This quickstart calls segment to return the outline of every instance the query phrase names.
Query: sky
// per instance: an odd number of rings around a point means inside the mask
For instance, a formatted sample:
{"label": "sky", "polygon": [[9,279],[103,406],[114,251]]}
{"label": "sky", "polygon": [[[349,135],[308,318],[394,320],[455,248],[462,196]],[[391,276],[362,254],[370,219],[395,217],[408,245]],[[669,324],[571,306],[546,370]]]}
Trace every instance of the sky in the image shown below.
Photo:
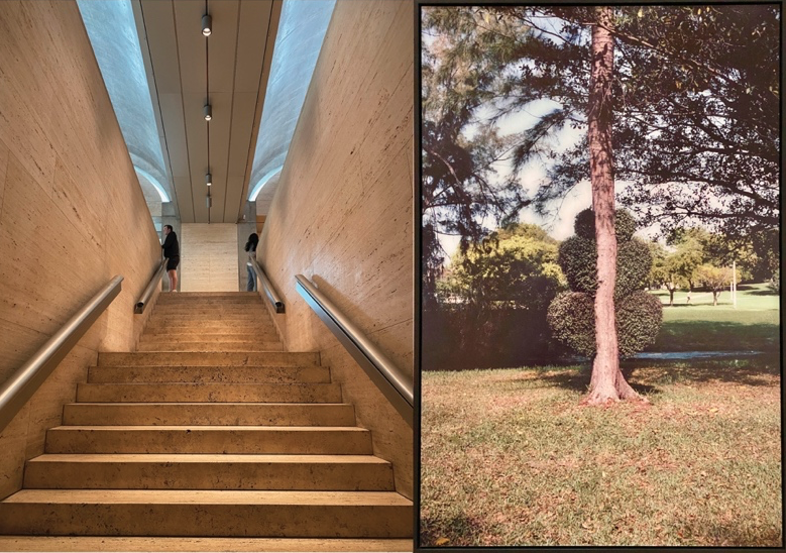
{"label": "sky", "polygon": [[[539,225],[554,238],[561,241],[572,235],[575,216],[581,211],[591,206],[591,186],[589,180],[581,181],[563,198],[549,207],[551,212],[545,216],[539,215],[531,206],[519,212],[519,222]],[[505,116],[498,121],[498,128],[501,135],[519,133],[533,126],[540,118],[560,105],[549,98],[529,103],[525,108]],[[533,160],[521,169],[518,176],[518,181],[528,196],[532,196],[547,180],[546,174],[547,168],[541,160]],[[583,129],[566,128],[556,136],[555,147],[558,152],[574,145],[584,133]],[[498,182],[508,178],[512,171],[512,161],[499,161],[495,166],[498,175],[490,177],[492,182]],[[456,250],[461,237],[440,235],[440,242],[449,259]],[[638,230],[637,235],[653,239],[657,236],[659,228],[654,227]],[[550,18],[543,18],[542,25],[556,32],[559,28],[559,22]],[[491,117],[495,111],[490,108],[479,111],[478,119],[482,120]],[[617,181],[615,185],[618,196],[631,182]],[[434,37],[424,33],[424,41],[426,48],[433,42]],[[470,126],[463,133],[469,138],[474,134],[476,127]],[[492,220],[484,220],[483,225],[492,229],[496,223]]]}

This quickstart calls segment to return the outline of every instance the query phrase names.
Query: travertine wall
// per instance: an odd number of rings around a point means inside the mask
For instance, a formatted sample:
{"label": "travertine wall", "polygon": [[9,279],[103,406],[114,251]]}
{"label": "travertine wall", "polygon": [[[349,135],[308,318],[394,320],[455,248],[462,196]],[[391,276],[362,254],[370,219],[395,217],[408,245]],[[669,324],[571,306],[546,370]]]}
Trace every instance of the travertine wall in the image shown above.
{"label": "travertine wall", "polygon": [[160,256],[160,245],[75,2],[38,0],[34,2],[0,2],[0,383],[4,381],[56,332],[75,312],[116,274],[125,275],[121,293],[0,436],[0,498],[20,488],[24,459],[43,453],[45,429],[61,424],[62,405],[75,399],[76,383],[86,380],[87,367],[96,362],[98,351],[133,351],[145,317],[133,316],[133,306],[149,280]]}
{"label": "travertine wall", "polygon": [[238,244],[237,225],[226,223],[216,224],[194,223],[182,223],[180,237],[180,291],[187,292],[227,291],[237,292],[239,279],[238,260]]}
{"label": "travertine wall", "polygon": [[287,314],[274,316],[289,350],[321,350],[323,362],[332,366],[334,378],[342,383],[345,398],[355,404],[359,424],[372,430],[375,453],[393,462],[398,490],[411,498],[413,474],[412,431],[296,292],[294,276],[300,272],[311,278],[330,299],[399,365],[413,375],[413,119],[413,4],[407,1],[339,0],[335,9],[273,202],[265,223],[258,256],[285,301]]}

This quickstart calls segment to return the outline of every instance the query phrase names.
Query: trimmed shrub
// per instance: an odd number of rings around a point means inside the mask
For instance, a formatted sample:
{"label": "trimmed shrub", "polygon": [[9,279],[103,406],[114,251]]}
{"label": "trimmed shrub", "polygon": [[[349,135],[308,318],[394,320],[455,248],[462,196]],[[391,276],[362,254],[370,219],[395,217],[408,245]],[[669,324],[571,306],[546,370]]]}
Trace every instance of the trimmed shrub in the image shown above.
{"label": "trimmed shrub", "polygon": [[[586,293],[594,296],[597,286],[596,266],[597,260],[596,242],[578,236],[574,236],[567,239],[560,245],[558,258],[558,262],[565,275],[571,290]],[[634,238],[628,241],[619,243],[617,255],[617,281],[615,287],[615,298],[621,298],[644,286],[652,264],[652,258],[647,244],[640,240]]]}
{"label": "trimmed shrub", "polygon": [[552,302],[547,314],[547,320],[552,332],[552,336],[579,354],[590,358],[594,356],[595,348],[594,299],[588,294],[581,292],[564,292],[556,297]]}
{"label": "trimmed shrub", "polygon": [[616,323],[618,334],[620,356],[628,357],[643,350],[654,343],[662,323],[662,305],[659,298],[649,293],[642,291],[636,291],[620,300],[616,306],[617,319]]}
{"label": "trimmed shrub", "polygon": [[[618,242],[624,242],[630,240],[633,236],[637,227],[637,223],[631,213],[623,209],[615,210],[615,234]],[[574,224],[574,231],[576,236],[593,241],[595,240],[595,219],[594,212],[590,209],[585,209],[576,216]]]}
{"label": "trimmed shrub", "polygon": [[[597,249],[594,237],[594,213],[590,210],[584,210],[576,216],[574,227],[576,235],[563,242],[559,249],[558,261],[572,291],[558,295],[549,306],[547,318],[553,337],[581,355],[591,358],[596,354],[594,299],[597,288]],[[644,349],[656,340],[662,321],[662,307],[659,298],[642,291],[652,265],[652,255],[646,243],[633,237],[636,222],[628,212],[620,210],[616,212],[615,226],[617,239],[617,273],[614,296],[619,353],[621,357],[628,357]]]}
{"label": "trimmed shrub", "polygon": [[597,272],[596,268],[597,258],[597,252],[594,240],[590,240],[579,236],[572,236],[567,239],[559,246],[558,255],[558,263],[562,269],[571,290],[594,295],[597,285]]}
{"label": "trimmed shrub", "polygon": [[[594,299],[587,294],[579,292],[568,292],[558,295],[552,303],[547,317],[553,336],[581,355],[590,358],[594,357],[596,350],[594,310]],[[642,291],[636,291],[616,303],[616,324],[620,357],[629,357],[641,351],[654,342],[660,329],[662,318],[661,302],[657,297]]]}
{"label": "trimmed shrub", "polygon": [[595,217],[592,209],[585,209],[576,215],[574,223],[574,231],[575,235],[581,238],[594,241],[595,239]]}
{"label": "trimmed shrub", "polygon": [[423,371],[445,371],[484,368],[515,367],[552,362],[555,356],[567,353],[564,348],[551,341],[548,327],[544,324],[545,316],[544,312],[512,307],[493,308],[482,310],[466,304],[440,305],[438,309],[424,310],[422,314],[422,334],[421,367]]}

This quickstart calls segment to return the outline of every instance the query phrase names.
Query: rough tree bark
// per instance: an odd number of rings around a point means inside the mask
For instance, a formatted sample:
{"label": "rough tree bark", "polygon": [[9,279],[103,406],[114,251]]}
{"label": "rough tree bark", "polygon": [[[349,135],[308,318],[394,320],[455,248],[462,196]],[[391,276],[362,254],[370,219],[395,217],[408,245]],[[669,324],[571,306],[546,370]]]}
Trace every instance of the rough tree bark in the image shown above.
{"label": "rough tree bark", "polygon": [[610,30],[612,23],[612,12],[610,7],[597,7],[597,23],[592,29],[592,53],[588,116],[588,137],[590,156],[590,170],[597,250],[597,263],[598,285],[595,300],[596,355],[594,359],[589,392],[585,402],[591,405],[602,404],[612,400],[640,398],[638,394],[629,386],[620,370],[614,301],[616,274],[617,244],[614,226],[615,198],[611,133],[612,129],[612,85],[614,44]]}

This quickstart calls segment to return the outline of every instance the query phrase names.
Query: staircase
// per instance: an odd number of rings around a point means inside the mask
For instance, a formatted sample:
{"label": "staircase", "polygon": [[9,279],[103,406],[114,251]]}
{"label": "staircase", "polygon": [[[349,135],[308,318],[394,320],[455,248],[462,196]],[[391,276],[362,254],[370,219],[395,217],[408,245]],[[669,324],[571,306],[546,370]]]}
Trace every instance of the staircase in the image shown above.
{"label": "staircase", "polygon": [[340,385],[331,382],[329,367],[320,366],[319,353],[285,352],[258,293],[162,293],[134,353],[99,353],[98,366],[89,368],[88,383],[78,385],[77,402],[64,406],[63,425],[47,431],[45,454],[26,462],[23,489],[0,502],[0,535],[195,537],[320,538],[320,550],[328,550],[325,539],[358,539],[388,543],[393,551],[411,543],[413,520],[412,502],[394,491],[392,465],[372,454],[370,432],[355,426],[354,407],[342,402]]}

